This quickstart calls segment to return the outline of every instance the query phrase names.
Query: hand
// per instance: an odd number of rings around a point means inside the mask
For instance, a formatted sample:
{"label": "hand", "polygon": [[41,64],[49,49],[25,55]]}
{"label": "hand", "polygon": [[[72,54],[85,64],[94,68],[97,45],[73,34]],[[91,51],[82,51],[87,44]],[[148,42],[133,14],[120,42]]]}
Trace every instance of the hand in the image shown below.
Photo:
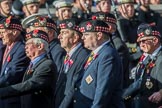
{"label": "hand", "polygon": [[[158,103],[162,100],[162,96],[161,96],[160,92],[156,92],[154,93],[148,98],[149,100],[150,101],[154,103]],[[161,108],[162,108],[162,107],[161,106]]]}
{"label": "hand", "polygon": [[160,108],[162,108],[162,106],[157,107]]}

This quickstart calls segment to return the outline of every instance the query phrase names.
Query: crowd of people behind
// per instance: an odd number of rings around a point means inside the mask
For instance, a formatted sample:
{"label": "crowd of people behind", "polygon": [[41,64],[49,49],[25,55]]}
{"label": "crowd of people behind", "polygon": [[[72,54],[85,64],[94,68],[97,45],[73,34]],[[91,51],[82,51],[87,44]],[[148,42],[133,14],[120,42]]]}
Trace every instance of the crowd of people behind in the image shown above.
{"label": "crowd of people behind", "polygon": [[[150,4],[156,5],[160,4],[160,0],[90,0],[4,0],[0,0],[0,108],[162,108],[162,73],[161,69],[162,65],[162,48],[161,44],[162,40],[162,18],[161,14],[150,8]],[[45,15],[39,14],[39,8],[46,6],[47,14]],[[49,11],[49,7],[52,4],[56,11],[54,12]],[[92,11],[92,6],[94,6],[96,11]]]}

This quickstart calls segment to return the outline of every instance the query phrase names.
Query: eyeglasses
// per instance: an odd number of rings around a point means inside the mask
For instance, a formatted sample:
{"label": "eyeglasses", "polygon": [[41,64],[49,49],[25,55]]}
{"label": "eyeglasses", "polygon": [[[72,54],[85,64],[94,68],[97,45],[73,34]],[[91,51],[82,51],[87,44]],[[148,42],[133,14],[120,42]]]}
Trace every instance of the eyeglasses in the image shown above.
{"label": "eyeglasses", "polygon": [[142,44],[140,43],[144,44],[148,44],[149,41],[154,39],[144,39],[146,40],[142,40],[137,43]]}

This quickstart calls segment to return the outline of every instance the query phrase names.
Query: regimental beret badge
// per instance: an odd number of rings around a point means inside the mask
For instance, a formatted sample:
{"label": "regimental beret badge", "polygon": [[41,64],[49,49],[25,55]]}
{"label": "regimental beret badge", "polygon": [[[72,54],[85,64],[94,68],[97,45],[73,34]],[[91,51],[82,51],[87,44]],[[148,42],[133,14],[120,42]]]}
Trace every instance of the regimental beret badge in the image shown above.
{"label": "regimental beret badge", "polygon": [[150,35],[151,34],[151,30],[150,29],[146,29],[145,32],[146,35]]}
{"label": "regimental beret badge", "polygon": [[105,18],[105,16],[103,15],[99,15],[99,19],[101,20],[104,20]]}
{"label": "regimental beret badge", "polygon": [[38,21],[40,25],[45,26],[47,25],[47,21],[45,17],[38,17]]}
{"label": "regimental beret badge", "polygon": [[89,22],[87,22],[86,27],[87,30],[92,30],[93,27],[91,23]]}
{"label": "regimental beret badge", "polygon": [[6,22],[5,20],[4,24],[7,29],[10,25],[12,16],[8,16],[10,17],[6,18]]}
{"label": "regimental beret badge", "polygon": [[71,28],[73,27],[73,23],[72,22],[68,22],[67,25],[70,29]]}
{"label": "regimental beret badge", "polygon": [[38,33],[39,31],[40,30],[37,29],[33,30],[33,35],[34,37],[38,37]]}

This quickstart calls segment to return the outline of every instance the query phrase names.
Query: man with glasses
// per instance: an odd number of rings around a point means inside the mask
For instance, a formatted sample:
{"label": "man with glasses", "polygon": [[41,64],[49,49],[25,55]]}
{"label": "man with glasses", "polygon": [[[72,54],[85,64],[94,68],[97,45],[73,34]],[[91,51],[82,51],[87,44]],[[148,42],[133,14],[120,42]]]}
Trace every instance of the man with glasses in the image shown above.
{"label": "man with glasses", "polygon": [[[162,66],[162,54],[161,39],[161,35],[156,26],[154,25],[145,24],[141,24],[138,28],[137,34],[138,32],[138,37],[137,41],[139,44],[140,48],[143,52],[143,54],[141,57],[140,62],[143,62],[148,55],[151,59],[145,66],[144,69],[145,69],[144,72],[142,79],[143,82],[142,83],[140,90],[136,96],[135,97],[133,103],[133,108],[157,108],[162,104],[161,99],[162,101],[162,71],[160,70]],[[136,74],[135,79],[138,79],[141,75],[142,71],[141,73],[139,69],[137,71],[136,69]]]}

